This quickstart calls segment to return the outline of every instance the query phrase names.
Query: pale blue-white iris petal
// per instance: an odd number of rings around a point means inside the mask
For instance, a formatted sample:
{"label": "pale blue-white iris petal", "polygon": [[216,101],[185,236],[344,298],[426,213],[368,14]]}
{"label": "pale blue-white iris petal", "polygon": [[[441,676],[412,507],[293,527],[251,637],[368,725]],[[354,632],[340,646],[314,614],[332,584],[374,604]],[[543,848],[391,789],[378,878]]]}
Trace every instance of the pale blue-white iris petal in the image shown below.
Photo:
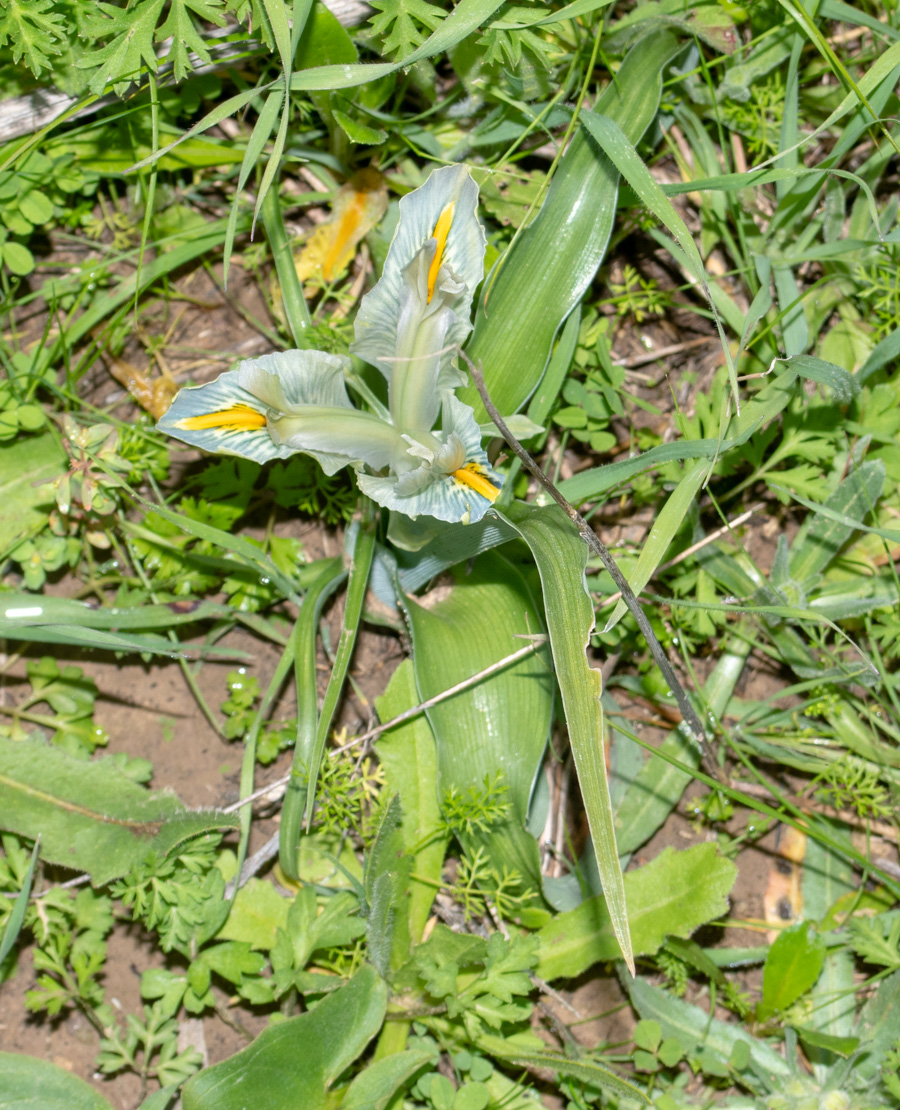
{"label": "pale blue-white iris petal", "polygon": [[[329,476],[346,465],[365,463],[376,469],[384,468],[405,445],[396,429],[376,416],[355,409],[348,398],[342,375],[350,360],[316,351],[295,349],[243,362],[236,371],[227,372],[206,385],[181,390],[158,426],[164,431],[202,449],[238,455],[261,463],[301,452],[314,456]],[[241,423],[251,423],[253,414],[259,414],[260,427],[242,427]],[[195,426],[215,420],[222,413],[221,426]],[[249,410],[251,420],[242,420],[242,412]]]}
{"label": "pale blue-white iris petal", "polygon": [[[437,418],[440,392],[464,384],[466,378],[458,369],[456,351],[471,331],[470,317],[473,295],[482,278],[486,239],[476,213],[478,190],[465,166],[454,166],[434,171],[423,186],[400,201],[400,219],[378,283],[362,301],[355,324],[356,340],[350,350],[380,369],[390,383],[390,406],[393,422],[404,431],[418,431],[431,427]],[[452,206],[452,221],[430,297],[428,275],[437,247],[435,228],[448,206]]]}

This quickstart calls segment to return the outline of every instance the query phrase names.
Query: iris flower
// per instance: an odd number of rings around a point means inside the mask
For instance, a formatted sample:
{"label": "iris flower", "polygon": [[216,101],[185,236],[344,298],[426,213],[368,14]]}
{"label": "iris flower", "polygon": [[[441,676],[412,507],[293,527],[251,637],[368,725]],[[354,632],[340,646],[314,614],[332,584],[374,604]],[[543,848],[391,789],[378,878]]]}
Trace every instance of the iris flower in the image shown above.
{"label": "iris flower", "polygon": [[450,522],[479,521],[498,495],[502,480],[490,467],[472,409],[456,398],[454,390],[467,380],[457,363],[458,349],[470,332],[472,299],[483,274],[485,235],[476,213],[478,190],[464,165],[435,170],[422,187],[400,200],[400,218],[379,281],[360,303],[351,351],[381,371],[388,384],[388,406],[371,413],[354,407],[344,384],[350,359],[314,350],[288,350],[245,361],[208,384],[181,390],[158,426],[162,431],[204,450],[236,455],[262,463],[301,452],[315,457],[329,476],[348,464],[356,470],[359,489],[379,504],[414,519],[421,514]]}

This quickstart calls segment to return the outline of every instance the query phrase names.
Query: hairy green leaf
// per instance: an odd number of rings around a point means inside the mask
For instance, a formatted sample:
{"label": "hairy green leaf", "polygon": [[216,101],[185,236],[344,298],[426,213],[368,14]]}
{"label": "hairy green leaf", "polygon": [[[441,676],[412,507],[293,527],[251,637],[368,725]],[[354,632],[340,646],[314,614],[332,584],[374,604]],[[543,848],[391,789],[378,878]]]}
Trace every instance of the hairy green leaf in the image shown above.
{"label": "hairy green leaf", "polygon": [[214,831],[237,828],[238,817],[214,811],[190,811],[171,793],[147,791],[123,773],[111,757],[86,761],[35,739],[15,742],[0,738],[0,824],[4,829],[32,839],[41,838],[41,856],[49,862],[89,873],[97,886],[124,874],[152,852],[164,856],[189,839]]}

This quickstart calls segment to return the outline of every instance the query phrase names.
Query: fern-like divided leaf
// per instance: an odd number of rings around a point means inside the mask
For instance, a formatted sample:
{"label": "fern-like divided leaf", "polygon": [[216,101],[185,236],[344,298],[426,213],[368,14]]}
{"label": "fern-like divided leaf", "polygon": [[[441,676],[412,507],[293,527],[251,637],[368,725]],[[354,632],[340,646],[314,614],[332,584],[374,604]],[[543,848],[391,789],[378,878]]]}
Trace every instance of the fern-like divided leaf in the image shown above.
{"label": "fern-like divided leaf", "polygon": [[370,20],[371,28],[378,34],[384,36],[382,49],[385,56],[394,58],[408,55],[424,42],[428,34],[438,27],[448,13],[425,0],[373,0],[372,6],[381,13]]}
{"label": "fern-like divided leaf", "polygon": [[59,55],[62,51],[61,43],[66,33],[64,16],[52,10],[54,0],[0,0],[0,46],[9,45],[14,63],[24,62],[34,75],[39,77],[44,69],[51,67],[51,56]]}
{"label": "fern-like divided leaf", "polygon": [[236,5],[227,5],[225,0],[171,0],[166,14],[166,0],[142,0],[127,9],[108,3],[98,3],[99,14],[94,14],[86,23],[85,32],[87,37],[106,44],[87,54],[76,63],[82,68],[95,70],[90,82],[90,90],[99,96],[109,84],[120,92],[139,75],[143,66],[155,73],[162,59],[157,57],[155,45],[171,37],[172,45],[167,58],[172,62],[176,80],[181,81],[192,72],[191,51],[203,63],[209,63],[210,55],[197,26],[197,19],[220,26],[224,24],[223,13]]}

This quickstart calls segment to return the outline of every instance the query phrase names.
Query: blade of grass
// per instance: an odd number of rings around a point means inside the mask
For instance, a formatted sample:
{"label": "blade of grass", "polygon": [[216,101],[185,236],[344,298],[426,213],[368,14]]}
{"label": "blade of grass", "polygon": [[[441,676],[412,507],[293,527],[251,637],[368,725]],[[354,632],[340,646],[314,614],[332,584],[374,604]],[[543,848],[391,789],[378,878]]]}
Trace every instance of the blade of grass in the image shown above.
{"label": "blade of grass", "polygon": [[[250,174],[261,157],[266,144],[284,103],[284,94],[282,89],[275,89],[269,92],[258,115],[245,149],[229,214],[225,237],[223,258],[224,280],[227,288],[228,272],[243,191]],[[255,214],[253,223],[255,227]]]}
{"label": "blade of grass", "polygon": [[736,370],[729,345],[710,290],[704,265],[693,238],[683,220],[653,177],[648,167],[637,153],[630,135],[626,134],[616,119],[603,113],[603,103],[598,103],[594,110],[583,112],[582,124],[647,207],[663,224],[679,245],[687,258],[690,272],[705,294],[713,313],[725,356],[735,404],[739,412],[739,396]]}
{"label": "blade of grass", "polygon": [[[629,578],[629,584],[635,595],[639,594],[654,575],[674,537],[684,522],[696,495],[703,484],[709,471],[709,463],[703,460],[689,467],[656,517],[649,535],[642,544],[639,559]],[[620,600],[610,616],[604,629],[604,633],[609,632],[618,622],[629,608],[624,600]]]}
{"label": "blade of grass", "polygon": [[[291,638],[283,651],[258,708],[244,742],[239,792],[241,802],[253,795],[258,736],[276,698],[290,671],[294,661],[294,642]],[[252,806],[241,805],[237,808],[240,816],[240,831],[232,902],[236,896],[241,884],[241,873],[247,855],[252,821]]]}
{"label": "blade of grass", "polygon": [[261,210],[262,218],[272,254],[280,287],[286,320],[296,346],[301,348],[309,346],[308,332],[313,325],[301,283],[298,277],[290,244],[284,222],[278,190],[271,188],[263,200]]}
{"label": "blade of grass", "polygon": [[[295,92],[310,92],[342,89],[370,83],[406,68],[418,61],[451,49],[488,20],[502,5],[505,0],[461,0],[425,42],[409,56],[394,63],[376,63],[328,65],[313,67],[292,75],[290,79],[290,91]],[[128,172],[133,172],[155,161],[185,140],[205,131],[240,111],[256,97],[273,89],[284,89],[285,84],[283,76],[265,84],[239,93],[215,108],[177,139],[131,167]]]}
{"label": "blade of grass", "polygon": [[38,836],[34,844],[30,862],[21,887],[7,920],[0,943],[0,968],[16,943],[20,934],[32,887],[35,869],[38,857],[40,844],[40,836]]}
{"label": "blade of grass", "polygon": [[267,557],[262,549],[243,537],[234,535],[200,521],[193,520],[162,505],[147,501],[140,497],[136,497],[142,504],[186,533],[211,542],[221,547],[264,577],[272,581],[287,599],[300,605],[300,599],[293,582]]}

